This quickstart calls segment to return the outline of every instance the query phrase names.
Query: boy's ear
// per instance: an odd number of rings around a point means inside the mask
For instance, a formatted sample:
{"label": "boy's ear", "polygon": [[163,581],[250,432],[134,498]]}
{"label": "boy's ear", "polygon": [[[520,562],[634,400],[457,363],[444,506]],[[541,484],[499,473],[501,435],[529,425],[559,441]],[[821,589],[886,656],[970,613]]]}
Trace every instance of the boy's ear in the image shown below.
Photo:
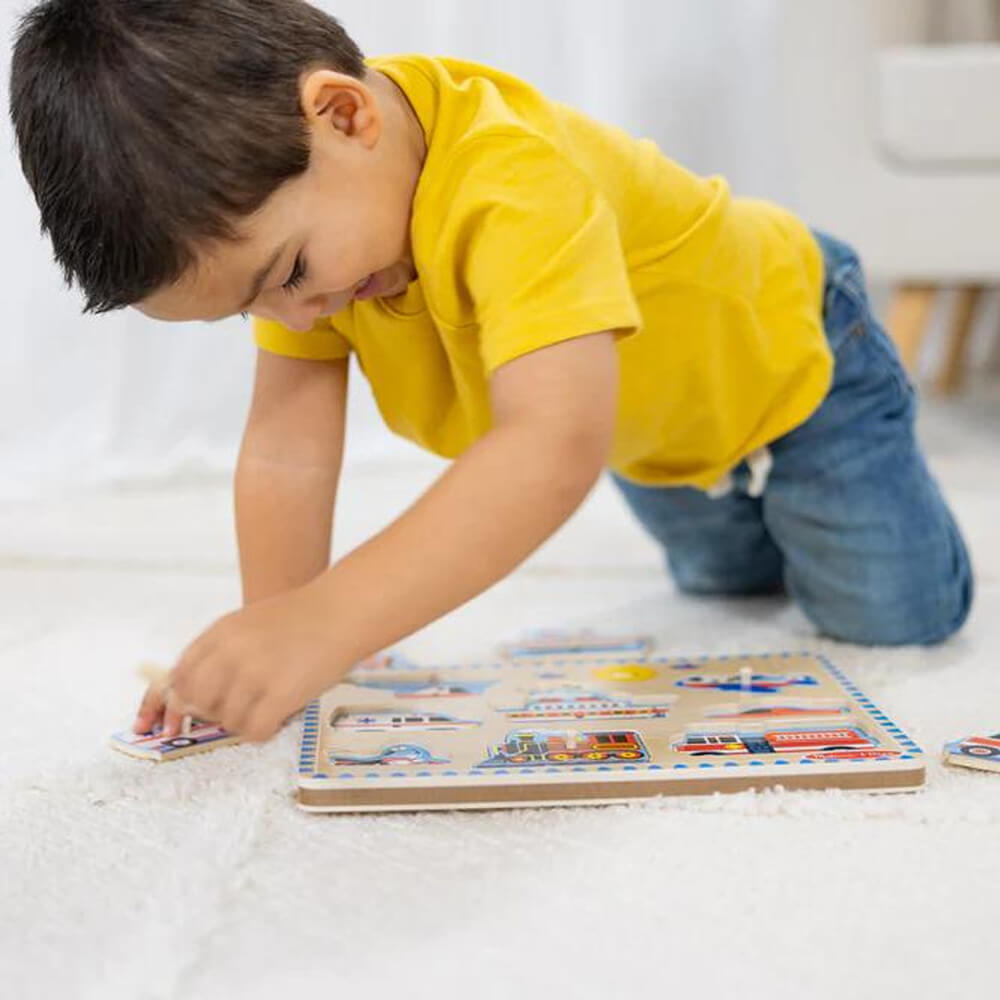
{"label": "boy's ear", "polygon": [[348,75],[325,69],[313,71],[303,76],[300,87],[301,107],[307,121],[312,128],[332,128],[344,136],[358,138],[369,148],[373,146],[379,137],[382,126],[381,112],[374,92],[363,82]]}

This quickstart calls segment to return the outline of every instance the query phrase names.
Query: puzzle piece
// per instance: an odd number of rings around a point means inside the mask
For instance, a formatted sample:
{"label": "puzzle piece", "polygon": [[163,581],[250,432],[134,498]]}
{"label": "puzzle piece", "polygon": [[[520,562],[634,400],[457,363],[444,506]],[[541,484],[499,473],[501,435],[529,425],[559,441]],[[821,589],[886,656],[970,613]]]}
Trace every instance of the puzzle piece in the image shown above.
{"label": "puzzle piece", "polygon": [[130,756],[160,762],[177,759],[199,753],[211,751],[239,743],[240,738],[215,724],[192,720],[190,731],[167,739],[162,738],[162,728],[157,727],[149,733],[139,734],[128,731],[116,733],[111,738],[111,747]]}
{"label": "puzzle piece", "polygon": [[985,736],[970,736],[960,740],[947,743],[944,748],[944,761],[949,764],[981,770],[1000,771],[1000,732]]}

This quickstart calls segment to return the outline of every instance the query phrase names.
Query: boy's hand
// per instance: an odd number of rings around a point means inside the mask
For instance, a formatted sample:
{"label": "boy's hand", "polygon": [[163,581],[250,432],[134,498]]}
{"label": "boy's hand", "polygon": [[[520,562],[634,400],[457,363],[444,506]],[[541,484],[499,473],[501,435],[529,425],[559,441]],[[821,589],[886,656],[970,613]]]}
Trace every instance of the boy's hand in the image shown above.
{"label": "boy's hand", "polygon": [[180,730],[184,717],[175,711],[166,711],[166,692],[162,683],[158,682],[151,682],[148,686],[143,698],[136,718],[133,724],[133,731],[138,734],[150,733],[158,725],[172,735]]}
{"label": "boy's hand", "polygon": [[330,605],[319,580],[252,605],[221,618],[188,647],[171,673],[166,708],[167,736],[176,735],[184,714],[220,723],[224,728],[250,741],[263,741],[274,735],[286,720],[314,697],[335,683],[351,664],[338,662]]}

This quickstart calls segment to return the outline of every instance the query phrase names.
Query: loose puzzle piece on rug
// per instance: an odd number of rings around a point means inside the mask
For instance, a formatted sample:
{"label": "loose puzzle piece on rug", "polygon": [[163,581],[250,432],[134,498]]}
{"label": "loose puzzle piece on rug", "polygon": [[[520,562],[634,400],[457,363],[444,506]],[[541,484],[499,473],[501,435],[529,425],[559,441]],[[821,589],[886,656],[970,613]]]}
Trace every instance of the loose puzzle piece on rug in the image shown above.
{"label": "loose puzzle piece on rug", "polygon": [[947,743],[944,748],[944,761],[949,764],[980,770],[1000,771],[1000,732],[985,736],[970,736],[963,739]]}

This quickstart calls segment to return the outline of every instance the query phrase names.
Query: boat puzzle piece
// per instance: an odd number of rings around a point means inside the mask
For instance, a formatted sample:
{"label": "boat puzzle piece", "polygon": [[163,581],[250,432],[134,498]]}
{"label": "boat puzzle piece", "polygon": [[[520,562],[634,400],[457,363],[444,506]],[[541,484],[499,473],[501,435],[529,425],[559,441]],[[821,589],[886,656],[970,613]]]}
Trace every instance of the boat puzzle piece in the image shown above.
{"label": "boat puzzle piece", "polygon": [[654,703],[636,702],[626,696],[588,690],[584,688],[567,686],[561,688],[533,691],[522,706],[496,708],[512,721],[575,719],[662,718],[666,716],[676,698],[669,696]]}
{"label": "boat puzzle piece", "polygon": [[161,762],[174,760],[194,754],[214,750],[239,743],[241,739],[216,724],[193,720],[188,732],[164,739],[162,727],[158,726],[148,733],[138,734],[128,731],[116,733],[111,737],[111,747],[130,756]]}
{"label": "boat puzzle piece", "polygon": [[1000,771],[1000,732],[985,736],[971,736],[944,744],[944,761],[949,764],[981,770]]}

